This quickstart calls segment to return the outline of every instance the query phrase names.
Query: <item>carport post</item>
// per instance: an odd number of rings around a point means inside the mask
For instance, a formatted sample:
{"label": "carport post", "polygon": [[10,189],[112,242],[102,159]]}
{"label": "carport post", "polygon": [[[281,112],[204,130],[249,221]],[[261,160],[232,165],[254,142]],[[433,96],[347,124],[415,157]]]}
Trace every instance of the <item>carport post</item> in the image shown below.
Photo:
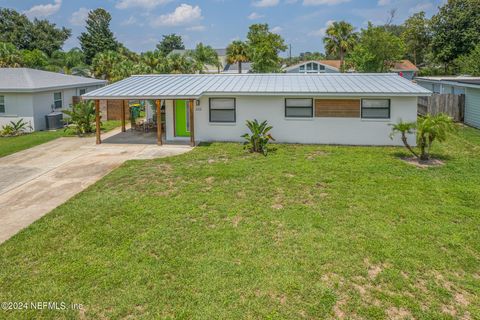
{"label": "carport post", "polygon": [[161,100],[155,100],[156,108],[157,135],[157,145],[161,146],[162,144],[162,137],[161,118]]}
{"label": "carport post", "polygon": [[122,132],[126,132],[126,123],[125,125],[126,120],[126,116],[125,111],[126,113],[126,108],[127,100],[123,100],[122,106],[121,121],[121,130]]}
{"label": "carport post", "polygon": [[195,145],[195,134],[194,130],[195,126],[194,121],[194,100],[189,100],[189,119],[190,129],[190,144],[193,148]]}
{"label": "carport post", "polygon": [[99,100],[95,100],[95,106],[96,124],[96,144],[101,144],[101,137],[100,118],[100,102]]}

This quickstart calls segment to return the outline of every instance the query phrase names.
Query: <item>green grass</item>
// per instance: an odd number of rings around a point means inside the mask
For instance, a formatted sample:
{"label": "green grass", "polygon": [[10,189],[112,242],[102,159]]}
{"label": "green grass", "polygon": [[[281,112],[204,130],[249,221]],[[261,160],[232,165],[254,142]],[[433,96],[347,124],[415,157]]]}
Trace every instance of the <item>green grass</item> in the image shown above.
{"label": "green grass", "polygon": [[[33,132],[33,133],[15,137],[0,137],[0,157],[6,156],[14,153],[20,151],[45,143],[51,141],[60,137],[76,136],[72,131],[56,130],[58,131],[43,131]],[[121,125],[120,121],[111,120],[103,122],[102,127],[102,131],[109,131]]]}
{"label": "green grass", "polygon": [[422,170],[402,161],[399,156],[405,155],[403,148],[281,145],[266,157],[245,153],[239,144],[215,144],[201,146],[184,155],[163,159],[129,162],[0,246],[0,301],[60,301],[83,304],[83,311],[9,311],[0,316],[7,318],[60,318],[165,319],[350,318],[379,319],[409,317],[420,319],[480,319],[480,132],[465,127],[446,143],[435,147],[435,154],[442,156],[446,165]]}

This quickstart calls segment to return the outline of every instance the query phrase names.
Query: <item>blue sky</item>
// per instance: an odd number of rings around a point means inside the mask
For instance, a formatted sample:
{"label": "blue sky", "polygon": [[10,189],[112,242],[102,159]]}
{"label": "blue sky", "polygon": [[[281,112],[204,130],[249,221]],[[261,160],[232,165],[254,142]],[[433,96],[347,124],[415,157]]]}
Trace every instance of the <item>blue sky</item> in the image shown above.
{"label": "blue sky", "polygon": [[376,24],[383,24],[388,18],[390,10],[396,9],[395,23],[400,23],[413,13],[424,10],[430,17],[445,0],[318,0],[205,0],[201,1],[173,0],[56,0],[0,0],[0,7],[12,8],[25,13],[31,18],[36,17],[49,20],[60,26],[65,26],[72,29],[73,35],[65,44],[65,50],[78,45],[77,37],[84,29],[84,20],[89,10],[101,7],[109,11],[112,16],[111,28],[119,41],[123,42],[130,49],[139,52],[153,49],[163,34],[174,33],[182,35],[187,48],[194,47],[199,41],[217,48],[223,48],[234,39],[244,39],[251,23],[268,23],[273,31],[282,35],[288,44],[292,45],[293,55],[307,51],[323,51],[322,37],[327,25],[333,21],[345,20],[350,22],[358,29],[363,28],[369,20]]}

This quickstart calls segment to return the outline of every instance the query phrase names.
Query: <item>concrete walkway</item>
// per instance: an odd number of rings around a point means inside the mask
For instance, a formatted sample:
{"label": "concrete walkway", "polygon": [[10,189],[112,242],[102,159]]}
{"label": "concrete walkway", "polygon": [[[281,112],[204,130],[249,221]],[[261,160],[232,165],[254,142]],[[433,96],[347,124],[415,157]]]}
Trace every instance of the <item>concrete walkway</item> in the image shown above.
{"label": "concrete walkway", "polygon": [[[92,184],[127,160],[134,159],[147,159],[165,157],[184,153],[190,151],[191,147],[183,145],[167,145],[160,147],[154,144],[123,144],[105,143],[99,146],[95,145],[95,138],[61,138],[11,155],[0,159],[0,244],[15,234]],[[120,133],[119,128],[101,136],[106,141]]]}

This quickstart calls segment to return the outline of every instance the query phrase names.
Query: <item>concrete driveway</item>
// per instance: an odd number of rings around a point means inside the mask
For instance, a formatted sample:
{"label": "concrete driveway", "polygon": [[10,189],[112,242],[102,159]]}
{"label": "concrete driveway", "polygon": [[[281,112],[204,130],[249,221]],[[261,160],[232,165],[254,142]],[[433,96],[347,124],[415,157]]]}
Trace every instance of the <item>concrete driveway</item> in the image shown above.
{"label": "concrete driveway", "polygon": [[[95,182],[127,160],[134,159],[147,159],[164,157],[184,153],[191,150],[190,146],[178,145],[167,145],[160,147],[153,144],[118,144],[106,143],[96,147],[94,138],[61,138],[11,155],[0,159],[0,244],[16,233],[69,199]],[[118,134],[119,129],[110,132],[102,137],[106,140]]]}

